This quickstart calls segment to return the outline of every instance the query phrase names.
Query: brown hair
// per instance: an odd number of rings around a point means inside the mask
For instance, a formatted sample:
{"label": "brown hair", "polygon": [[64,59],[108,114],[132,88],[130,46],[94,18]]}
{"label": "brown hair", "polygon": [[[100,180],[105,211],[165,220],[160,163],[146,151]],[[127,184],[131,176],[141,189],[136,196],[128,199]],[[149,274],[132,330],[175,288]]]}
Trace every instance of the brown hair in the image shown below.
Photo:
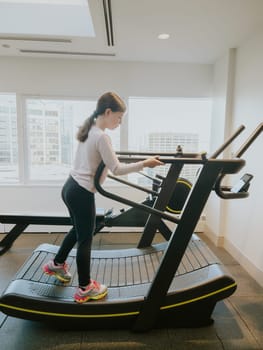
{"label": "brown hair", "polygon": [[84,142],[88,137],[89,132],[92,126],[96,120],[97,116],[104,114],[106,109],[110,108],[112,112],[123,112],[123,114],[126,110],[126,106],[124,102],[116,93],[112,92],[108,92],[106,93],[105,93],[99,98],[97,102],[96,109],[89,118],[87,118],[83,124],[79,129],[77,135],[77,140],[81,142]]}

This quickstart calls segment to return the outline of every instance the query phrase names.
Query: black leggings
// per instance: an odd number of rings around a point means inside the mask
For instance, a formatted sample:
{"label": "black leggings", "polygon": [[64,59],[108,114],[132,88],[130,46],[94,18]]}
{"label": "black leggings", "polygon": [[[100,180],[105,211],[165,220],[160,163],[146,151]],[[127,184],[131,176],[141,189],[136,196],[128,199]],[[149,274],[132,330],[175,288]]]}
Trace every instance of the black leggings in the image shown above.
{"label": "black leggings", "polygon": [[73,226],[72,228],[65,237],[59,250],[54,259],[56,263],[64,263],[69,253],[77,242],[77,251],[76,260],[79,283],[79,285],[84,287],[90,283],[90,269],[91,247],[95,225],[96,215],[94,193],[90,192],[81,186],[70,176],[62,188],[62,198],[69,211]]}

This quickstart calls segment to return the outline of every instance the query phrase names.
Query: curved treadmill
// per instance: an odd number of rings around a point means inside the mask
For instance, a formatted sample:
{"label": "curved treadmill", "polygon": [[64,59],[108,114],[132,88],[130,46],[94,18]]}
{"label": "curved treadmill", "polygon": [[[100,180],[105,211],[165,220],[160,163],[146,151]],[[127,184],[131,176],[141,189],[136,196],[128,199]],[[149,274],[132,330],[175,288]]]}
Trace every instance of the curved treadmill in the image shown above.
{"label": "curved treadmill", "polygon": [[[220,185],[225,175],[237,173],[246,163],[240,157],[263,129],[263,122],[239,150],[233,159],[220,159],[216,158],[244,128],[243,126],[208,159],[204,154],[177,154],[173,157],[161,157],[162,161],[171,165],[153,207],[147,207],[106,191],[101,186],[99,180],[104,168],[104,163],[99,166],[95,180],[97,189],[103,195],[126,204],[131,205],[147,212],[149,216],[137,248],[120,250],[93,251],[92,260],[92,277],[109,286],[108,296],[104,299],[83,304],[74,303],[72,296],[77,283],[74,249],[68,259],[73,277],[71,284],[66,286],[43,274],[41,267],[45,261],[53,257],[58,247],[46,244],[39,246],[25,263],[0,298],[0,310],[8,315],[28,319],[55,323],[59,326],[84,327],[88,329],[115,328],[130,328],[136,331],[144,331],[157,327],[190,327],[207,325],[212,322],[211,315],[217,302],[231,295],[236,290],[236,283],[204,243],[193,234],[197,223],[211,191],[215,190],[219,197],[226,199],[243,198],[248,196],[247,192],[233,193],[229,187]],[[196,181],[191,190],[180,217],[165,213],[165,210],[184,164],[199,164],[201,168]],[[154,246],[152,241],[161,220],[171,220],[175,227],[168,241]],[[121,161],[135,161],[130,155]],[[138,156],[136,159],[146,159]]]}
{"label": "curved treadmill", "polygon": [[[172,326],[199,326],[211,323],[211,314],[217,301],[222,299],[233,293],[236,287],[235,281],[225,273],[224,269],[202,241],[191,237],[212,188],[220,173],[234,173],[244,165],[244,160],[223,161],[219,160],[208,160],[203,157],[190,158],[192,162],[201,164],[202,168],[180,218],[167,214],[163,211],[183,166],[190,159],[182,157],[162,160],[172,163],[153,208],[143,208],[150,213],[137,249],[106,251],[93,251],[92,276],[109,286],[109,294],[105,299],[80,305],[73,302],[72,297],[77,282],[77,278],[74,255],[76,251],[72,251],[69,261],[73,275],[72,285],[66,286],[43,274],[41,266],[55,254],[57,247],[52,245],[42,245],[35,250],[5,291],[0,300],[0,307],[3,312],[12,316],[55,323],[59,325],[81,326],[86,325],[87,328],[131,328],[137,331],[143,331],[155,327]],[[162,218],[169,219],[175,223],[176,228],[168,242],[158,245],[152,245],[152,239]],[[96,175],[96,186],[101,193],[114,199],[125,202],[122,198],[118,198],[102,189],[99,184],[100,175],[103,171],[105,164],[101,164]]]}
{"label": "curved treadmill", "polygon": [[[15,278],[10,284],[2,297],[0,302],[1,310],[8,315],[28,319],[57,323],[61,326],[71,326],[92,328],[133,328],[152,281],[168,244],[162,243],[146,249],[105,250],[93,252],[92,261],[92,276],[109,287],[108,297],[100,301],[94,301],[80,305],[73,302],[72,296],[77,285],[77,278],[75,262],[75,250],[73,250],[68,260],[73,278],[71,283],[66,286],[56,281],[54,277],[43,274],[41,266],[56,253],[57,247],[52,245],[44,244],[38,247],[18,272]],[[190,242],[163,302],[159,309],[155,327],[172,327],[176,326],[185,327],[206,325],[212,323],[211,314],[216,302],[232,294],[236,287],[235,281],[226,274],[223,267],[215,256],[202,241],[194,236]]]}

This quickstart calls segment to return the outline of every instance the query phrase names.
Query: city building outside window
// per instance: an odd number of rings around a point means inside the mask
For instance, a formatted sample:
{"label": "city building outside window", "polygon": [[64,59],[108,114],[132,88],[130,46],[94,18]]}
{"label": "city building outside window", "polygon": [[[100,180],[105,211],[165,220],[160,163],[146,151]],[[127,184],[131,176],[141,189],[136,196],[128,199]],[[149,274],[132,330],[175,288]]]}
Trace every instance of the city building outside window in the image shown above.
{"label": "city building outside window", "polygon": [[13,183],[18,182],[18,150],[17,127],[17,121],[16,98],[16,94],[0,94],[0,183],[7,182]]}
{"label": "city building outside window", "polygon": [[[93,112],[96,107],[96,101],[62,100],[27,98],[26,103],[27,137],[27,149],[29,161],[29,180],[34,182],[37,181],[64,181],[68,175],[73,163],[77,145],[76,135],[78,128]],[[110,134],[114,147],[119,148],[119,129],[114,132],[106,131]]]}
{"label": "city building outside window", "polygon": [[[96,100],[82,100],[50,99],[35,97],[20,99],[24,102],[25,108],[19,108],[25,113],[18,116],[22,119],[19,124],[17,120],[16,99],[16,94],[8,94],[0,93],[0,184],[13,183],[29,184],[32,183],[62,183],[67,177],[72,166],[77,144],[76,135],[78,128],[92,113],[96,107]],[[105,130],[110,135],[113,145],[116,150],[120,150],[120,128],[113,131]],[[19,142],[19,138],[23,147],[18,147]],[[19,158],[20,160],[20,172],[19,169]]]}
{"label": "city building outside window", "polygon": [[[184,152],[209,152],[211,117],[211,110],[212,104],[211,99],[201,98],[141,98],[131,97],[129,101],[128,149],[141,152],[146,151],[153,152],[157,155],[163,152],[176,152],[177,147],[180,145]],[[192,182],[195,180],[199,167],[195,165],[185,165],[181,175]],[[137,174],[131,174],[129,177],[130,181],[136,182],[143,185],[150,184],[150,180],[146,177],[142,177]],[[154,169],[147,169],[147,173],[152,176],[156,173],[165,177],[169,166],[165,166]]]}

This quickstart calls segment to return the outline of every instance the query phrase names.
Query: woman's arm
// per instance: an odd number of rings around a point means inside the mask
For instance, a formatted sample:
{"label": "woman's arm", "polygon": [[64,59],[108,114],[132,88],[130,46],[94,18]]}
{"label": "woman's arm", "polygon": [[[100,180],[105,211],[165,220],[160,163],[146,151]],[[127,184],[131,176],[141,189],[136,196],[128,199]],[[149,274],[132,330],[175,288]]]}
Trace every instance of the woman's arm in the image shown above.
{"label": "woman's arm", "polygon": [[152,157],[145,160],[131,163],[121,163],[118,159],[113,149],[109,135],[103,134],[100,138],[98,144],[98,148],[101,155],[103,161],[108,169],[116,176],[120,175],[124,175],[132,172],[136,172],[140,171],[145,167],[153,167],[164,164],[158,160],[158,157]]}

